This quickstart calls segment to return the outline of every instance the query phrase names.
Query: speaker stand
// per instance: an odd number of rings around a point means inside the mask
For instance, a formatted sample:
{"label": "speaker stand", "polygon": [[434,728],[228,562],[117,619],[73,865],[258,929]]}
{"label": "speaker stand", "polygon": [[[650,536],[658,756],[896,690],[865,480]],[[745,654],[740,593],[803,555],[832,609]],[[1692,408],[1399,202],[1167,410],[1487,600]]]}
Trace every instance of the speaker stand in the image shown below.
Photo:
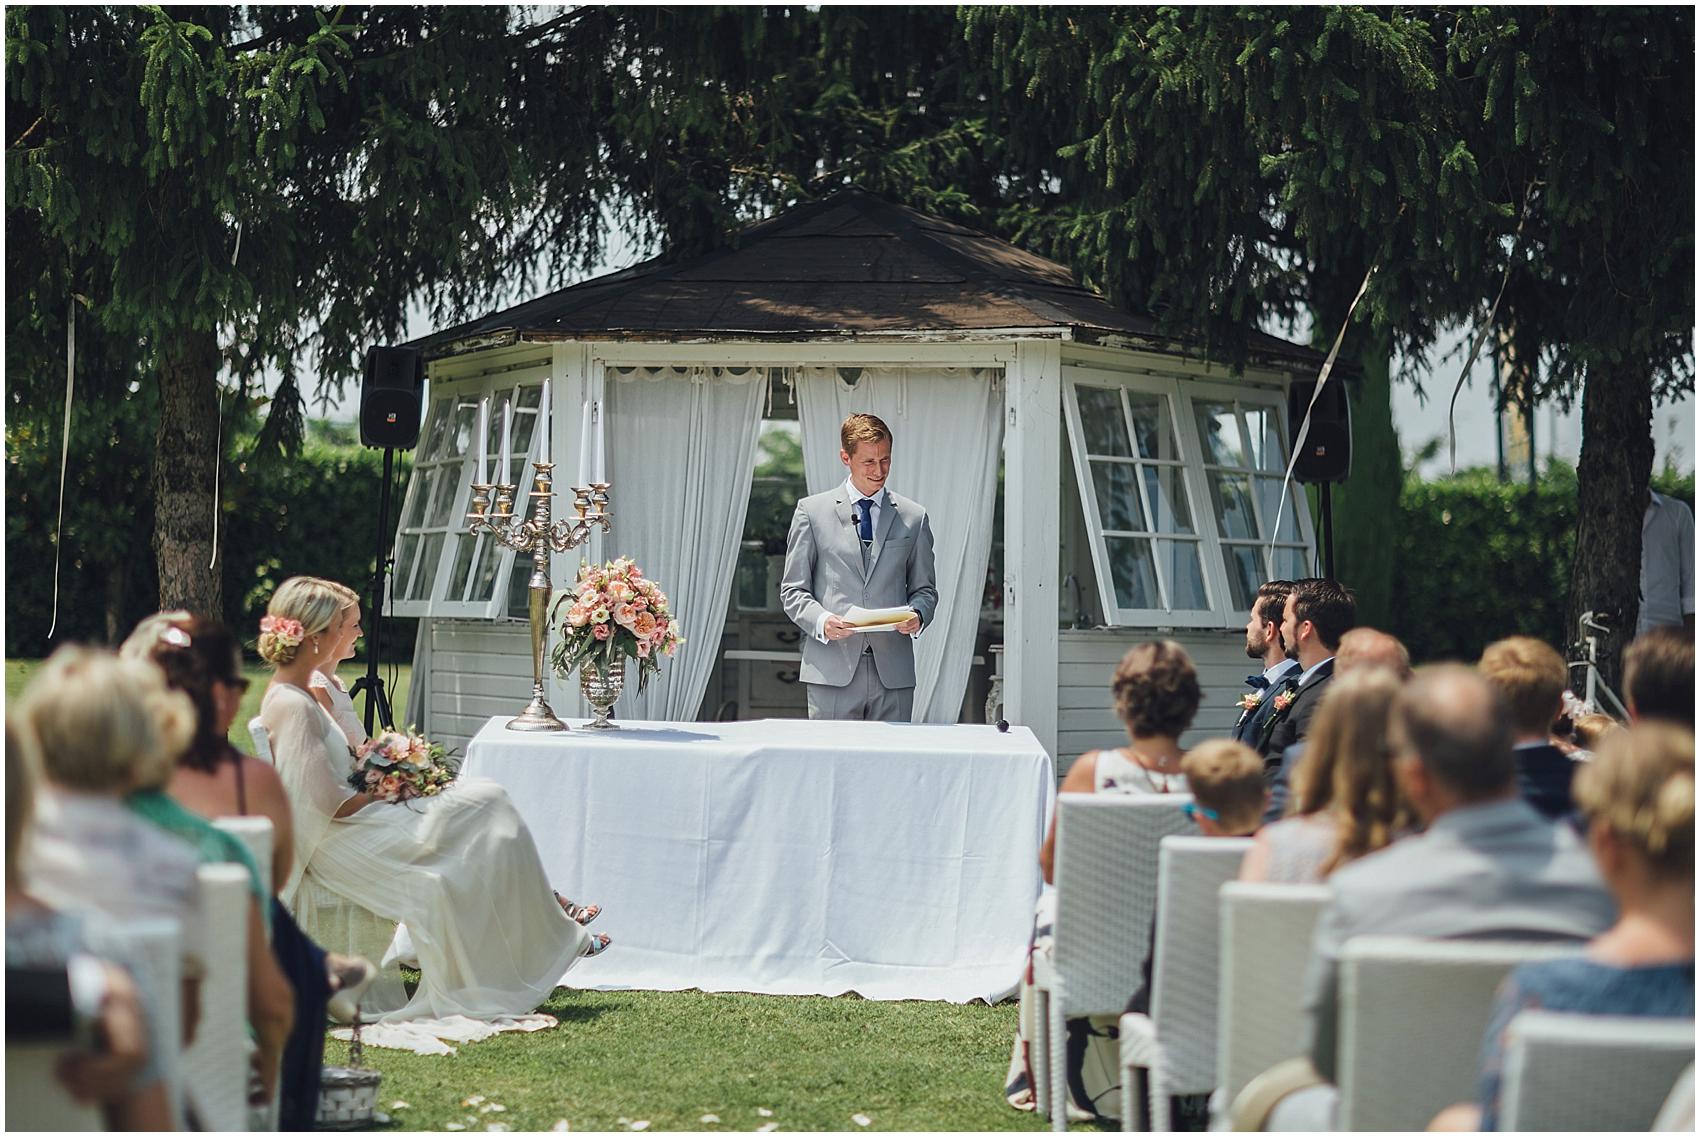
{"label": "speaker stand", "polygon": [[1323,541],[1323,575],[1329,579],[1335,579],[1332,501],[1331,493],[1332,483],[1324,481],[1320,488]]}
{"label": "speaker stand", "polygon": [[394,448],[386,447],[384,451],[384,463],[375,540],[375,570],[371,581],[369,608],[371,626],[367,639],[367,671],[356,682],[350,692],[351,701],[363,691],[367,694],[364,718],[366,733],[371,736],[375,722],[381,722],[386,729],[394,730],[394,719],[384,682],[379,672],[382,638],[385,581],[392,564],[388,539],[388,522],[393,474]]}

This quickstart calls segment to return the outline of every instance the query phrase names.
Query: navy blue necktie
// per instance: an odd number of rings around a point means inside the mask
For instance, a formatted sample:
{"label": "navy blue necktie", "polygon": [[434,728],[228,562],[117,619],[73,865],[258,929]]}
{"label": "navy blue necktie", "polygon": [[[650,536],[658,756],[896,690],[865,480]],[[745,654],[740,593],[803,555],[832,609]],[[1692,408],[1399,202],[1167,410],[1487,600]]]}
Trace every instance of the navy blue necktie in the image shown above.
{"label": "navy blue necktie", "polygon": [[1255,689],[1267,689],[1270,685],[1270,681],[1261,674],[1257,675],[1248,676],[1245,681],[1247,685]]}
{"label": "navy blue necktie", "polygon": [[865,544],[871,544],[873,537],[873,510],[874,500],[870,498],[862,498],[859,503],[859,532],[860,540]]}

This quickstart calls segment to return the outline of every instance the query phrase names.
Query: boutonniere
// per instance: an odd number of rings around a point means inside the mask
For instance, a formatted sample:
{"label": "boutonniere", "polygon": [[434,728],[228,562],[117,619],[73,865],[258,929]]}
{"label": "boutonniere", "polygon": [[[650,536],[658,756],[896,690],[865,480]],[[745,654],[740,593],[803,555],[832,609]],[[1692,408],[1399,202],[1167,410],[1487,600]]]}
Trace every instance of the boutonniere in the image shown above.
{"label": "boutonniere", "polygon": [[1296,690],[1287,690],[1275,696],[1273,704],[1276,713],[1285,712],[1296,699]]}
{"label": "boutonniere", "polygon": [[1265,691],[1253,691],[1242,695],[1237,702],[1236,706],[1243,711],[1250,711],[1255,709],[1260,705]]}

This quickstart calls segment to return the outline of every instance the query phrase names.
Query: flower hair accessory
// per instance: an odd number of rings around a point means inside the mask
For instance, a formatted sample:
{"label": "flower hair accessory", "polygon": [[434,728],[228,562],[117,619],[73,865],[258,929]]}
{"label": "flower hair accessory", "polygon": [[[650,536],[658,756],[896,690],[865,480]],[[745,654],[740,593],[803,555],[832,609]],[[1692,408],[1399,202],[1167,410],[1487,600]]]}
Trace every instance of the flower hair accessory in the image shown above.
{"label": "flower hair accessory", "polygon": [[260,620],[261,635],[257,646],[262,657],[273,662],[286,663],[290,661],[307,634],[300,620],[267,615]]}

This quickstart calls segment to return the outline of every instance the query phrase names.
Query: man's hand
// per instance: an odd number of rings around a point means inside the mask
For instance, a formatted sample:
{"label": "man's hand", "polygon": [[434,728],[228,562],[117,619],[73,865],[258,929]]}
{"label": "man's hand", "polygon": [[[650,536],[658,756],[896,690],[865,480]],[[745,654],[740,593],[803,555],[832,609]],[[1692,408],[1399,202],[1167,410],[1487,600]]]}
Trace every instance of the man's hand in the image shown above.
{"label": "man's hand", "polygon": [[823,633],[828,641],[836,641],[844,639],[851,635],[855,634],[855,626],[835,615],[828,615],[823,623]]}
{"label": "man's hand", "polygon": [[896,627],[896,632],[907,635],[913,635],[921,629],[921,621],[918,615],[911,617]]}

